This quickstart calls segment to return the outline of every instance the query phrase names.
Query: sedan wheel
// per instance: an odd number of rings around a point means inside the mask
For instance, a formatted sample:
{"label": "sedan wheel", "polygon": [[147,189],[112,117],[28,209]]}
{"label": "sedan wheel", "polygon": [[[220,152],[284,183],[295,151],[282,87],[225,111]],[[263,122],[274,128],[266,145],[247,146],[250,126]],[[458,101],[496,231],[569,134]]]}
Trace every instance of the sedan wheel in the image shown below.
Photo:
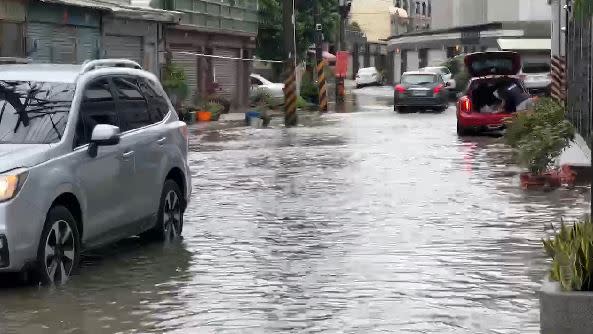
{"label": "sedan wheel", "polygon": [[79,260],[80,244],[79,236],[75,221],[68,209],[58,206],[51,209],[47,217],[38,251],[38,270],[39,280],[44,284],[56,284],[60,285],[66,283],[68,279],[76,268]]}

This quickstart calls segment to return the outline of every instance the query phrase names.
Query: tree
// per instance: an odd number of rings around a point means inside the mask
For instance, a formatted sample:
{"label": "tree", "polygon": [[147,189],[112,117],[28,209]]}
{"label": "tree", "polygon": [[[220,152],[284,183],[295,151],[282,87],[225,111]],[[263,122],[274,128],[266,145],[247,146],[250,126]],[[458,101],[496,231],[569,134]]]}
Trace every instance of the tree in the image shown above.
{"label": "tree", "polygon": [[350,23],[349,28],[350,31],[361,32],[362,32],[362,30],[360,26],[357,22],[354,21]]}
{"label": "tree", "polygon": [[[261,59],[284,60],[284,44],[282,22],[282,0],[259,0],[259,31],[256,44],[257,48],[256,53]],[[296,3],[296,33],[297,57],[302,59],[311,45],[314,44],[315,39],[314,8],[315,0],[298,0]],[[334,42],[339,22],[338,4],[338,0],[319,0],[321,16],[320,15],[323,32],[326,41]]]}

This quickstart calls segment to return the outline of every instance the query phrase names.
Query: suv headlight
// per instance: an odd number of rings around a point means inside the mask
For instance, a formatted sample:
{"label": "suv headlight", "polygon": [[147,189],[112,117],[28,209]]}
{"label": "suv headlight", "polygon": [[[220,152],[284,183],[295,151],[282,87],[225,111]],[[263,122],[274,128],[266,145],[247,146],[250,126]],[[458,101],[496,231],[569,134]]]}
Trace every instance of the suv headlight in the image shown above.
{"label": "suv headlight", "polygon": [[23,169],[17,169],[0,174],[0,202],[7,201],[15,197],[18,192],[26,179],[28,174],[27,170]]}

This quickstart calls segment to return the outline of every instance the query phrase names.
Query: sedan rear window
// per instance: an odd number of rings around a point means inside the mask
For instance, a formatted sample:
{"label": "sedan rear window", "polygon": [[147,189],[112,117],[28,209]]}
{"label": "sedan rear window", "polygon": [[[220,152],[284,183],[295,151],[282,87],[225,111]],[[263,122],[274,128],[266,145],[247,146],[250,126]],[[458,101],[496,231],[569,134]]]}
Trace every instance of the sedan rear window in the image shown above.
{"label": "sedan rear window", "polygon": [[550,65],[543,63],[545,64],[524,64],[522,69],[523,73],[531,74],[532,73],[547,73],[551,71],[551,69]]}
{"label": "sedan rear window", "polygon": [[23,81],[0,81],[0,144],[48,144],[58,142],[64,134],[75,88],[74,84],[68,83],[58,83]]}
{"label": "sedan rear window", "polygon": [[418,85],[434,83],[436,82],[437,78],[435,75],[431,74],[407,74],[409,75],[404,75],[401,80],[402,84],[414,85]]}

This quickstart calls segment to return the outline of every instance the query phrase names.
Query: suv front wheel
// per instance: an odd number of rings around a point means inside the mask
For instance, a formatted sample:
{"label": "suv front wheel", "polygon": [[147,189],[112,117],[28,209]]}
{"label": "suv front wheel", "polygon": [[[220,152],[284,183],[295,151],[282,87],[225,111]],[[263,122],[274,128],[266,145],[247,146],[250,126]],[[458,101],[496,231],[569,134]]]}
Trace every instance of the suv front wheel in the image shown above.
{"label": "suv front wheel", "polygon": [[39,280],[42,284],[64,284],[78,266],[80,254],[80,240],[78,231],[76,221],[68,209],[62,206],[55,206],[50,209],[47,215],[41,237],[37,255],[37,266],[36,270]]}

